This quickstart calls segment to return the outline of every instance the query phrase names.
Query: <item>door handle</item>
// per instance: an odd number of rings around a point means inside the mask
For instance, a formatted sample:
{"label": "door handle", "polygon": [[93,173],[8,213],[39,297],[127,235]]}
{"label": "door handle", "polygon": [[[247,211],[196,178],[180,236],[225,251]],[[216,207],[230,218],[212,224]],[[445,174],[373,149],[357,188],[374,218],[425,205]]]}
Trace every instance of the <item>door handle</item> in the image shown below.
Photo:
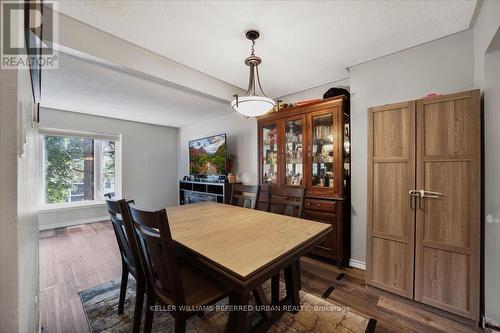
{"label": "door handle", "polygon": [[443,195],[443,194],[439,192],[435,192],[431,191],[420,190],[421,196],[423,198],[438,198]]}
{"label": "door handle", "polygon": [[409,194],[410,198],[410,207],[412,210],[415,209],[415,198],[420,198],[421,196],[421,191],[415,190],[410,190],[408,194]]}
{"label": "door handle", "polygon": [[[422,199],[426,198],[430,198],[434,199],[439,198],[444,194],[440,192],[428,191],[424,190],[420,190],[420,198]],[[419,208],[422,210],[424,210],[424,208],[423,203],[422,205],[423,200],[420,200],[419,204]]]}

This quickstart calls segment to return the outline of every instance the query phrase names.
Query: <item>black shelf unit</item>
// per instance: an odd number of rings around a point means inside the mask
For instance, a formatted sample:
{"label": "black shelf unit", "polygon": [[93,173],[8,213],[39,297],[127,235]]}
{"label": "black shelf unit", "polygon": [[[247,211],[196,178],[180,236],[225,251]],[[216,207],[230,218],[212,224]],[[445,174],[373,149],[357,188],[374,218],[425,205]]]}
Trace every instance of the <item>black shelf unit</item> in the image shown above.
{"label": "black shelf unit", "polygon": [[213,182],[207,182],[193,181],[179,180],[179,204],[182,205],[202,201],[210,201],[229,204],[232,188],[232,184],[225,182],[221,183]]}

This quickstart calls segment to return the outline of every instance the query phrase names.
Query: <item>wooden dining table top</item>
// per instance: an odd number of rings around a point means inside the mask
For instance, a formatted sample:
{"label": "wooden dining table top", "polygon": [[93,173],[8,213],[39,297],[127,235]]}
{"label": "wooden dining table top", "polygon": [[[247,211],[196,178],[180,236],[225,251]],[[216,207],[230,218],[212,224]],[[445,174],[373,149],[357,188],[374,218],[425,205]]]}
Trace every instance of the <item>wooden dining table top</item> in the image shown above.
{"label": "wooden dining table top", "polygon": [[254,274],[300,247],[326,235],[333,228],[328,224],[250,209],[210,202],[199,203],[166,208],[172,237],[176,242],[239,279],[244,281]]}

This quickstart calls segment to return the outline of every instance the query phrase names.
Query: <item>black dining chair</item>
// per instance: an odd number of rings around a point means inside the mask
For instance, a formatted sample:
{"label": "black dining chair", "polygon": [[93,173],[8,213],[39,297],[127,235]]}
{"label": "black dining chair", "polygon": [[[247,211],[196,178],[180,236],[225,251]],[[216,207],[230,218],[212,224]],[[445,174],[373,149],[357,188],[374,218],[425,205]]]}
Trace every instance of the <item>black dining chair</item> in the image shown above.
{"label": "black dining chair", "polygon": [[260,191],[260,185],[252,185],[234,184],[231,194],[230,204],[236,206],[253,209],[256,209]]}
{"label": "black dining chair", "polygon": [[140,331],[141,321],[146,283],[142,267],[133,227],[131,222],[128,203],[133,203],[133,201],[128,202],[124,199],[118,200],[112,200],[110,195],[105,195],[107,207],[115,234],[120,252],[122,261],[122,271],[118,311],[119,314],[123,314],[129,273],[136,279],[136,300],[134,312],[133,333]]}
{"label": "black dining chair", "polygon": [[147,333],[151,332],[154,316],[153,306],[157,302],[164,305],[175,305],[175,307],[169,307],[169,311],[175,319],[175,333],[185,332],[187,319],[194,315],[199,315],[199,312],[187,311],[184,306],[196,307],[215,303],[227,295],[228,290],[217,281],[191,264],[186,263],[180,264],[177,257],[175,247],[171,235],[167,214],[165,209],[158,211],[150,211],[139,209],[133,204],[129,204],[130,211],[139,249],[139,253],[142,259],[147,285],[147,303],[144,329]]}

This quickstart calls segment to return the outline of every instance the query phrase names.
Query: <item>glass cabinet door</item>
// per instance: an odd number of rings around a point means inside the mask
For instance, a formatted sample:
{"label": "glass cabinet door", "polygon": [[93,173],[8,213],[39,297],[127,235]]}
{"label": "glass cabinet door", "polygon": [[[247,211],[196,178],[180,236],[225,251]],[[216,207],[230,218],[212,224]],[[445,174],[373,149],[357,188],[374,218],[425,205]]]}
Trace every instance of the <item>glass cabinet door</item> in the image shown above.
{"label": "glass cabinet door", "polygon": [[269,123],[262,126],[261,134],[262,146],[261,152],[262,154],[261,159],[262,157],[261,183],[278,184],[278,154],[279,150],[278,129],[277,123]]}
{"label": "glass cabinet door", "polygon": [[334,188],[336,176],[334,173],[335,169],[334,162],[335,158],[334,125],[334,113],[330,113],[315,115],[311,115],[310,122],[311,137],[310,156],[310,164],[311,186],[314,188]]}
{"label": "glass cabinet door", "polygon": [[303,138],[304,118],[302,117],[297,119],[285,120],[284,128],[285,132],[285,184],[288,186],[303,186],[304,165],[303,160]]}

